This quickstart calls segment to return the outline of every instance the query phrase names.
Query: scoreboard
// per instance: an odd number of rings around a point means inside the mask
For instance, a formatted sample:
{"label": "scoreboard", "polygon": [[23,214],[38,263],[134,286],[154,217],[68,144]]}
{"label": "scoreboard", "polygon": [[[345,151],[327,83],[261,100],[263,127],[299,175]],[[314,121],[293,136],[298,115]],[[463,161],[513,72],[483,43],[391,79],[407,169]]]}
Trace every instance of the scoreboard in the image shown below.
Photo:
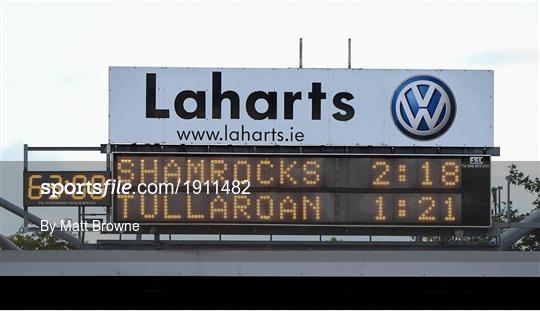
{"label": "scoreboard", "polygon": [[[27,207],[79,206],[85,216],[85,206],[106,207],[107,222],[140,224],[139,234],[240,234],[425,235],[453,234],[457,236],[482,233],[491,226],[490,177],[491,156],[499,155],[499,148],[493,147],[493,71],[459,70],[373,70],[246,68],[197,68],[111,67],[109,71],[109,140],[99,147],[25,147],[23,205]],[[28,171],[28,150],[95,150],[107,155],[106,171]]]}
{"label": "scoreboard", "polygon": [[171,185],[170,192],[157,194],[134,192],[127,194],[116,194],[112,196],[113,217],[116,222],[137,222],[144,225],[216,224],[305,226],[375,226],[490,227],[490,204],[489,200],[490,170],[490,157],[446,156],[393,156],[242,154],[212,155],[206,154],[128,153],[114,153],[112,175],[118,182],[128,182],[135,186],[153,183]]}
{"label": "scoreboard", "polygon": [[110,173],[106,171],[25,171],[23,174],[23,180],[24,184],[23,191],[23,206],[110,206],[110,196],[93,193],[89,193],[86,187],[75,188],[68,190],[57,195],[43,194],[41,184],[54,184],[67,185],[84,184],[88,183],[103,184],[110,178]]}
{"label": "scoreboard", "polygon": [[138,222],[145,233],[156,234],[189,233],[274,234],[382,234],[413,235],[422,233],[475,234],[491,226],[490,195],[490,156],[498,155],[498,148],[493,147],[493,72],[462,70],[353,70],[331,69],[121,67],[111,67],[109,71],[109,141],[100,151],[109,155],[112,178],[117,182],[133,185],[134,191],[111,195],[111,216],[115,222]]}

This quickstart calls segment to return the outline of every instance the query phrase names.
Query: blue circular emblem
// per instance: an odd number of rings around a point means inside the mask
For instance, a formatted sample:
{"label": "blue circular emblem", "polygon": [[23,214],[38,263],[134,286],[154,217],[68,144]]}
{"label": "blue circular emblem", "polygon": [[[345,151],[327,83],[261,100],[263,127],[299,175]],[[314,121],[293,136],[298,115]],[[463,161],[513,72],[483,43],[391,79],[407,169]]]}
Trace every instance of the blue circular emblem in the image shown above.
{"label": "blue circular emblem", "polygon": [[393,120],[395,124],[402,133],[412,138],[420,140],[428,140],[436,138],[442,135],[449,129],[453,122],[456,114],[456,105],[454,97],[449,87],[443,82],[434,76],[413,76],[401,83],[394,93],[392,100],[391,107]]}

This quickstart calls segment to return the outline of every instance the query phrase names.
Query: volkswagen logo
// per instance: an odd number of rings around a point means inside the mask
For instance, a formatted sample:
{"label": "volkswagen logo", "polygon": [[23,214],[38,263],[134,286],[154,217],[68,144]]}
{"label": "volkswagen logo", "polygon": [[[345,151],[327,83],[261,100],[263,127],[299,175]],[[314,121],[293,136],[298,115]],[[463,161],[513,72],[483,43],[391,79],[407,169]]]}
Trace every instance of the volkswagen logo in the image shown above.
{"label": "volkswagen logo", "polygon": [[391,107],[393,120],[402,133],[412,138],[420,140],[428,140],[436,138],[444,134],[450,127],[455,117],[456,111],[456,106],[454,97],[448,86],[440,80],[431,76],[416,76],[408,79],[400,84],[393,95]]}

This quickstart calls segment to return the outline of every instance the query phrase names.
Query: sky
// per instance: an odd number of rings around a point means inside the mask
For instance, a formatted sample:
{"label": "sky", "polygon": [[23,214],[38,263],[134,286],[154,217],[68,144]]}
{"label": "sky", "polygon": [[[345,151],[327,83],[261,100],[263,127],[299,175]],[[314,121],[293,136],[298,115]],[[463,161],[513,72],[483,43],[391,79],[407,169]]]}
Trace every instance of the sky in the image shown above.
{"label": "sky", "polygon": [[[298,67],[298,38],[303,37],[303,67],[326,68],[342,68],[347,66],[347,38],[352,38],[352,67],[357,68],[463,69],[492,69],[495,73],[495,145],[501,147],[501,160],[539,160],[538,49],[538,1],[479,1],[475,2],[449,1],[436,2],[416,1],[291,1],[203,1],[191,2],[169,1],[105,1],[89,2],[3,1],[1,5],[1,104],[0,147],[2,160],[17,160],[22,158],[22,143],[37,146],[95,146],[107,142],[108,112],[108,66],[232,67]],[[95,159],[95,155],[57,153],[36,158],[68,160]]]}
{"label": "sky", "polygon": [[[539,161],[540,157],[538,50],[539,42],[538,1],[293,1],[53,1],[0,1],[0,161],[21,160],[24,143],[34,146],[97,146],[108,141],[108,66],[224,67],[298,68],[298,40],[303,37],[303,67],[308,68],[345,68],[347,64],[347,38],[352,40],[352,68],[380,69],[494,69],[495,146],[501,147],[500,161]],[[6,169],[1,182],[0,193],[20,205],[20,169],[7,165],[16,179],[9,177]],[[35,153],[30,156],[30,160],[95,160],[104,158],[96,153]],[[13,232],[19,224],[12,223],[15,218],[4,213],[2,232]],[[539,171],[538,162],[528,162],[529,166]]]}

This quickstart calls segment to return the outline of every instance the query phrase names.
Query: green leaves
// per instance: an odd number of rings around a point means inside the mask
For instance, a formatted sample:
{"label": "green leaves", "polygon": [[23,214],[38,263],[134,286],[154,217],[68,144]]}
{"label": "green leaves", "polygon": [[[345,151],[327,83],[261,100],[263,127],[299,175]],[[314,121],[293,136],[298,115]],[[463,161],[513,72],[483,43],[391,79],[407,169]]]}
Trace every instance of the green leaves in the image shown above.
{"label": "green leaves", "polygon": [[538,177],[533,179],[529,175],[525,176],[525,174],[519,170],[515,164],[509,165],[509,174],[506,178],[514,185],[521,186],[525,189],[531,193],[536,194],[536,198],[533,204],[535,207],[535,209],[540,207],[540,180]]}
{"label": "green leaves", "polygon": [[8,237],[12,242],[24,250],[67,250],[72,249],[68,243],[49,234],[49,232],[35,231],[25,233],[22,227],[17,231],[18,232]]}

